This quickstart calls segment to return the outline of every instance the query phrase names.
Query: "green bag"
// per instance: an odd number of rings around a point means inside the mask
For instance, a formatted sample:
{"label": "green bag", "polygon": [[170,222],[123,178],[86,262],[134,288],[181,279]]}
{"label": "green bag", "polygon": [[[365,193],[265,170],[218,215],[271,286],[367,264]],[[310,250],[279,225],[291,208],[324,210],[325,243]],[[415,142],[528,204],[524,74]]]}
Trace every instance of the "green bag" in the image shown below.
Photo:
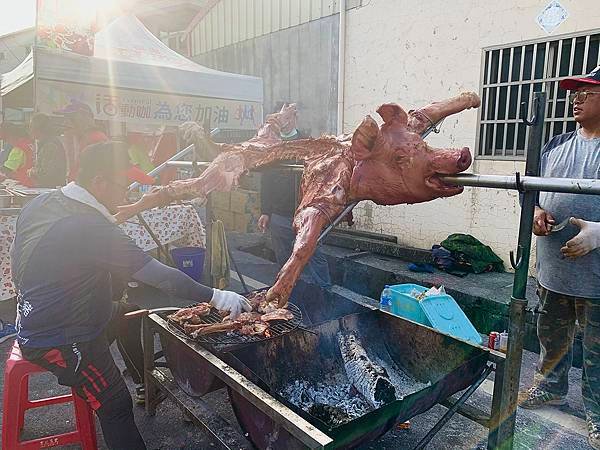
{"label": "green bag", "polygon": [[493,251],[490,247],[485,245],[471,235],[457,233],[451,235],[439,244],[452,253],[452,256],[458,261],[460,266],[465,267],[469,267],[473,273],[479,273],[493,271],[504,272],[504,264],[502,259],[497,255]]}

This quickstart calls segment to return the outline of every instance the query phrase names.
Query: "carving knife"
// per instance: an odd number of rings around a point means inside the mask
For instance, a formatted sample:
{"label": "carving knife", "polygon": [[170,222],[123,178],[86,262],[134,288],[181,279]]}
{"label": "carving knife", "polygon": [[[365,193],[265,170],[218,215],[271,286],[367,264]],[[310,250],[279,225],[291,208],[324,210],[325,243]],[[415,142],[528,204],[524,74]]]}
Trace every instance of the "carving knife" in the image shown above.
{"label": "carving knife", "polygon": [[570,222],[570,217],[568,217],[568,218],[556,225],[552,225],[550,229],[550,233],[554,233],[563,230]]}

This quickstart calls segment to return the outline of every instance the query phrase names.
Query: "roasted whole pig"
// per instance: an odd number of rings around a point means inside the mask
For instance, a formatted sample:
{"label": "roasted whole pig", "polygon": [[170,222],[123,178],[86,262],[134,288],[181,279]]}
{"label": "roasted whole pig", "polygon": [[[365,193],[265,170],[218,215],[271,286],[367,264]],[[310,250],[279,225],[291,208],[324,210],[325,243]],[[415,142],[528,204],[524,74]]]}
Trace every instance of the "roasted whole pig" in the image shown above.
{"label": "roasted whole pig", "polygon": [[480,105],[479,97],[474,93],[468,92],[406,113],[397,103],[382,104],[377,110],[383,121],[381,128],[370,115],[365,118],[352,135],[328,136],[284,142],[280,136],[294,128],[296,120],[296,105],[284,105],[281,112],[267,116],[266,121],[254,138],[240,144],[216,144],[207,137],[200,126],[194,123],[181,125],[186,135],[191,136],[198,145],[208,146],[217,157],[198,178],[174,181],[147,194],[135,204],[122,207],[117,217],[117,221],[123,221],[143,210],[168,204],[174,200],[206,196],[213,191],[228,191],[237,185],[240,177],[249,170],[281,160],[294,159],[303,160],[305,166],[301,187],[301,199],[293,221],[296,238],[291,256],[281,269],[274,284],[267,293],[266,300],[284,306],[301,272],[315,250],[321,230],[333,221],[349,203],[362,200],[370,200],[382,205],[412,204],[460,194],[464,188],[445,183],[440,176],[457,174],[467,169],[472,162],[469,148],[449,149],[435,149],[427,145],[420,136],[425,130],[445,117]]}

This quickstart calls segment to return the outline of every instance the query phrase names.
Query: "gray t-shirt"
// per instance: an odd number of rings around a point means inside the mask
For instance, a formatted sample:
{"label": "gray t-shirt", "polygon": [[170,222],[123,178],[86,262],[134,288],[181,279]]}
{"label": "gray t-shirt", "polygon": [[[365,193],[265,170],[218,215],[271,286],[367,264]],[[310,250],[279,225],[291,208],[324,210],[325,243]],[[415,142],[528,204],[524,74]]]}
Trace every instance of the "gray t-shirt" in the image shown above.
{"label": "gray t-shirt", "polygon": [[[538,282],[547,289],[565,295],[587,298],[600,298],[600,249],[596,249],[584,256],[572,260],[563,258],[559,249],[579,232],[579,228],[570,224],[561,231],[542,237],[537,237],[537,267]],[[542,150],[540,166],[540,175],[546,177],[592,179],[600,179],[600,138],[586,139],[578,131],[555,136]],[[594,222],[600,222],[600,196],[592,195],[540,192],[539,205],[554,216],[557,224],[571,216]]]}

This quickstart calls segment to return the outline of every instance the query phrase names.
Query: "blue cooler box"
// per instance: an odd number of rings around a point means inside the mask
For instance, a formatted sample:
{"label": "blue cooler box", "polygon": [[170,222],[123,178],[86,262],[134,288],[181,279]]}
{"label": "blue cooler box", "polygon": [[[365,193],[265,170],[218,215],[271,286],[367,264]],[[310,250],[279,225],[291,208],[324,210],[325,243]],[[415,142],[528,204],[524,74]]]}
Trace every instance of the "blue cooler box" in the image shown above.
{"label": "blue cooler box", "polygon": [[392,301],[391,312],[396,315],[439,330],[450,335],[469,341],[478,345],[482,345],[482,338],[456,302],[450,295],[445,294],[426,297],[420,301],[409,294],[414,290],[420,293],[426,292],[428,288],[413,284],[391,285]]}

